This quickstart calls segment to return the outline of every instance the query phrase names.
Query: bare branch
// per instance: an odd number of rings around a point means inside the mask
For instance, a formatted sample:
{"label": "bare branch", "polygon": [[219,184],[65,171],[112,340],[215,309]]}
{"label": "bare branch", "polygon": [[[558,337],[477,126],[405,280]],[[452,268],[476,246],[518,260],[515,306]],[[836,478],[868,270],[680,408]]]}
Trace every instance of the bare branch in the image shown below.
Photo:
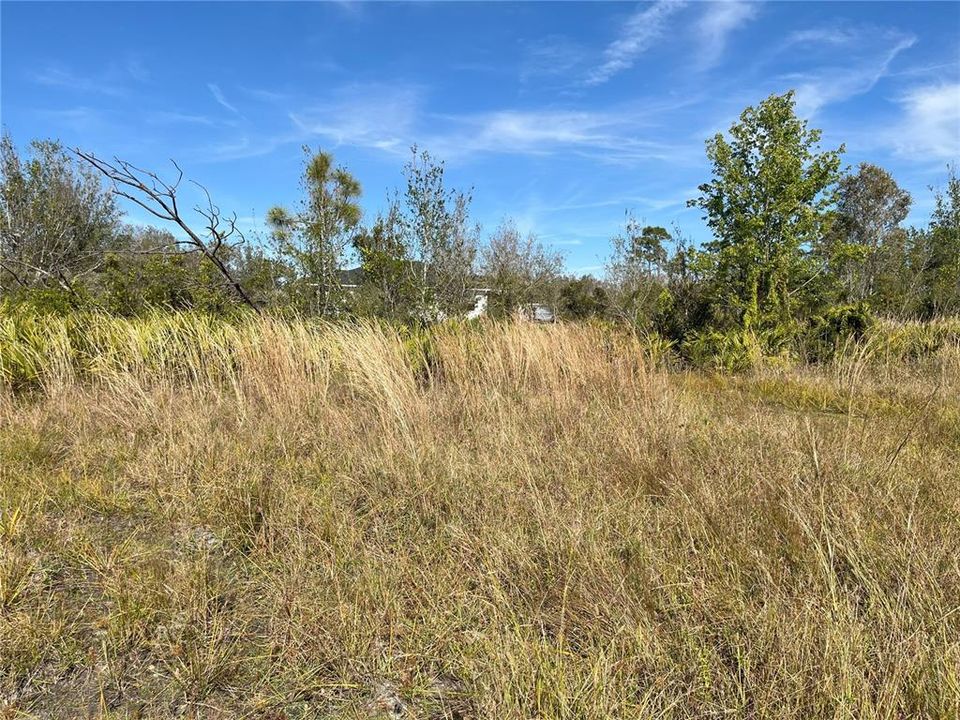
{"label": "bare branch", "polygon": [[19,275],[15,272],[9,266],[2,262],[0,262],[0,269],[4,270],[8,274],[22,287],[27,287],[27,283],[21,279]]}
{"label": "bare branch", "polygon": [[118,196],[123,197],[133,202],[146,210],[155,216],[162,220],[169,221],[175,221],[175,218],[172,214],[168,215],[161,214],[134,196],[126,192],[116,189],[112,192]]}
{"label": "bare branch", "polygon": [[171,162],[178,171],[178,177],[177,181],[172,185],[175,190],[179,185],[183,177],[183,171],[174,159],[171,158]]}
{"label": "bare branch", "polygon": [[221,256],[220,251],[225,247],[230,247],[229,238],[237,232],[234,214],[226,231],[221,230],[221,211],[213,202],[208,190],[198,183],[193,182],[205,192],[208,208],[204,210],[198,206],[195,210],[207,220],[205,240],[191,228],[179,212],[177,204],[177,189],[183,177],[183,171],[176,162],[172,161],[179,174],[175,183],[171,184],[164,181],[155,173],[139,168],[128,162],[115,158],[113,164],[75,148],[74,153],[104,175],[112,184],[112,192],[131,201],[161,220],[173,222],[187,235],[186,239],[176,240],[176,246],[190,248],[189,252],[199,252],[216,267],[221,276],[240,300],[259,313],[259,309],[236,279],[232,275]]}

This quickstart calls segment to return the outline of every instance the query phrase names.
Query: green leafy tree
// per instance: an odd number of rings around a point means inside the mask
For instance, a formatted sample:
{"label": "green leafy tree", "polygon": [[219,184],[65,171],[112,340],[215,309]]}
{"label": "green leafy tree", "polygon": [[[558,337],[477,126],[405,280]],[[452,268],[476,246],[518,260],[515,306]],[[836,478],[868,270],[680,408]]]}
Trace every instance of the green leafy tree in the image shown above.
{"label": "green leafy tree", "polygon": [[411,159],[404,167],[406,186],[399,217],[411,261],[408,265],[411,282],[417,291],[416,314],[423,321],[461,312],[471,304],[472,296],[469,290],[475,279],[474,267],[477,255],[479,229],[469,220],[470,193],[447,188],[444,181],[445,167],[428,153],[413,146]]}
{"label": "green leafy tree", "polygon": [[286,296],[284,290],[286,284],[290,278],[290,267],[274,254],[269,252],[261,242],[241,245],[231,253],[231,264],[238,282],[246,289],[258,306],[282,309],[285,305]]}
{"label": "green leafy tree", "polygon": [[833,277],[837,281],[842,299],[847,302],[870,301],[871,305],[883,309],[895,304],[901,293],[897,286],[902,281],[905,259],[904,250],[905,232],[901,225],[909,211],[912,202],[909,193],[900,188],[889,173],[876,165],[861,163],[856,173],[843,176],[839,182],[837,219],[830,233],[826,236],[822,250]]}
{"label": "green leafy tree", "polygon": [[663,265],[663,286],[655,302],[653,321],[654,328],[664,337],[679,342],[709,324],[710,314],[710,299],[706,278],[711,266],[709,258],[676,230],[674,236],[674,250]]}
{"label": "green leafy tree", "polygon": [[386,212],[378,216],[372,227],[357,234],[353,240],[353,247],[360,261],[360,287],[357,299],[358,310],[363,314],[398,320],[410,320],[418,299],[414,280],[416,273],[412,271],[410,252],[400,221],[400,211],[396,203],[391,203]]}
{"label": "green leafy tree", "polygon": [[104,251],[117,231],[119,214],[113,196],[102,187],[98,177],[87,166],[77,166],[56,141],[32,141],[27,157],[21,158],[9,134],[4,133],[0,142],[0,293],[45,289],[77,294],[79,284],[100,268]]}
{"label": "green leafy tree", "polygon": [[925,245],[923,274],[925,282],[925,288],[921,311],[927,316],[960,313],[960,177],[951,169],[945,190],[936,192],[934,209],[928,229],[920,238]]}
{"label": "green leafy tree", "polygon": [[561,286],[559,292],[559,313],[562,318],[572,320],[583,320],[593,318],[602,318],[607,316],[610,308],[610,300],[607,292],[603,285],[590,275],[584,275],[579,278],[569,278]]}
{"label": "green leafy tree", "polygon": [[305,147],[306,161],[301,185],[304,196],[296,213],[278,206],[268,212],[267,219],[278,256],[291,265],[294,281],[289,285],[290,299],[302,311],[323,316],[334,316],[345,310],[346,300],[340,278],[346,250],[361,219],[361,212],[358,202],[361,192],[360,184],[345,168],[335,166],[332,155],[325,152],[312,153]]}
{"label": "green leafy tree", "polygon": [[713,180],[700,186],[701,195],[688,204],[702,209],[715,238],[704,247],[711,260],[715,321],[747,330],[790,330],[801,315],[820,302],[815,281],[818,271],[811,257],[811,249],[831,228],[842,149],[820,152],[818,145],[822,133],[795,116],[793,92],[768,97],[756,107],[748,107],[729,131],[730,140],[719,134],[707,141],[707,156],[713,167]]}
{"label": "green leafy tree", "polygon": [[[232,311],[237,305],[233,295],[223,281],[218,269],[203,254],[182,252],[174,235],[168,231],[150,227],[130,228],[120,234],[105,254],[103,268],[96,278],[95,287],[103,307],[119,315],[132,316],[158,308],[174,310],[198,309],[221,314]],[[224,262],[230,263],[229,257],[222,255]]]}
{"label": "green leafy tree", "polygon": [[547,248],[532,234],[523,237],[511,220],[505,220],[490,238],[487,244],[481,249],[480,273],[493,291],[488,312],[495,316],[507,316],[523,305],[535,302],[554,305],[554,290],[562,269],[563,259],[561,254]]}
{"label": "green leafy tree", "polygon": [[656,302],[663,288],[663,272],[667,257],[666,244],[672,242],[672,236],[665,228],[657,226],[644,226],[628,213],[624,231],[613,238],[611,258],[605,270],[614,291],[614,301],[619,315],[638,325],[646,325],[653,316]]}

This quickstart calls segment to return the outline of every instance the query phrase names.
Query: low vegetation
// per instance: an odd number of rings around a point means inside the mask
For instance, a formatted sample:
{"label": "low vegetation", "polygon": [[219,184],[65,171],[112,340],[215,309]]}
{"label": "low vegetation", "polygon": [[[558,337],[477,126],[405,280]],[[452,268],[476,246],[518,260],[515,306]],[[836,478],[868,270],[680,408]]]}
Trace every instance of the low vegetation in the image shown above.
{"label": "low vegetation", "polygon": [[[924,226],[905,226],[913,200],[884,169],[868,163],[842,168],[843,147],[825,150],[787,93],[762,100],[705,145],[711,175],[688,204],[701,210],[711,236],[700,243],[628,215],[601,278],[565,276],[562,256],[508,220],[487,236],[470,217],[472,193],[448,187],[443,163],[415,146],[399,189],[365,219],[360,182],[327,152],[306,150],[300,202],[268,210],[263,236],[245,239],[244,225],[174,167],[169,177],[45,140],[21,154],[8,134],[0,138],[0,717],[560,719],[655,718],[960,718],[960,183],[951,168]],[[510,320],[544,305],[562,322],[540,325]],[[155,219],[157,228],[124,225],[122,202]]]}
{"label": "low vegetation", "polygon": [[9,717],[484,718],[882,717],[954,718],[960,708],[960,322],[875,323],[819,361],[767,356],[739,375],[690,369],[664,339],[605,324],[441,324],[417,331],[374,322],[335,324],[247,315],[228,321],[211,315],[158,313],[125,320],[100,314],[45,317],[18,310],[0,314],[0,711]]}
{"label": "low vegetation", "polygon": [[[694,245],[680,229],[648,225],[628,212],[621,232],[611,239],[603,278],[565,276],[563,255],[531,235],[524,237],[509,218],[486,234],[471,217],[472,192],[450,188],[443,162],[416,146],[403,169],[405,187],[388,195],[374,217],[363,217],[361,183],[327,152],[306,149],[299,203],[267,211],[263,233],[245,239],[242,224],[187,182],[175,162],[167,179],[118,159],[108,161],[80,149],[70,153],[52,141],[34,142],[22,157],[7,134],[0,141],[0,301],[27,309],[64,314],[91,310],[132,318],[163,310],[197,310],[223,317],[250,312],[337,321],[374,320],[421,327],[476,311],[502,320],[543,304],[559,319],[613,321],[661,338],[687,362],[741,369],[761,358],[781,357],[802,346],[820,356],[842,339],[859,336],[876,317],[927,321],[960,313],[960,176],[947,167],[945,187],[935,188],[926,225],[904,226],[914,200],[887,171],[871,163],[842,167],[843,148],[821,149],[821,133],[797,115],[792,91],[747,107],[728,131],[706,140],[710,177],[687,203],[701,210],[711,236]],[[121,202],[154,219],[158,227],[128,227],[121,222]]]}

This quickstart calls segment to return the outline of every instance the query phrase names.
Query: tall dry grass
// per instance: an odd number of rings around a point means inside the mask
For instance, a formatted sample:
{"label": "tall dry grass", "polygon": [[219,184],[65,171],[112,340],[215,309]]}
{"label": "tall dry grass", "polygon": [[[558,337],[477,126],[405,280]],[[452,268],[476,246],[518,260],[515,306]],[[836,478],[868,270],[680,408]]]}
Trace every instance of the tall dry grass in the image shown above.
{"label": "tall dry grass", "polygon": [[[407,718],[775,718],[958,717],[960,711],[960,351],[951,330],[890,328],[823,367],[769,368],[733,377],[658,366],[643,339],[588,325],[481,325],[410,334],[379,325],[325,326],[265,319],[229,324],[191,315],[158,315],[144,320],[0,318],[0,709],[12,717]],[[910,349],[935,333],[939,339],[921,352]]]}

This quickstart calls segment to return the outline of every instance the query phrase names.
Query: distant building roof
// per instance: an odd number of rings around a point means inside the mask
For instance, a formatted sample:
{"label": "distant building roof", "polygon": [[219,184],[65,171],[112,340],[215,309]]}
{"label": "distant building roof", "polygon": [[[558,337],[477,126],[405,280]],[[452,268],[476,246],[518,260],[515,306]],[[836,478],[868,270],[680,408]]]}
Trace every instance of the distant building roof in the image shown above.
{"label": "distant building roof", "polygon": [[554,322],[555,318],[554,312],[549,306],[542,304],[538,304],[534,303],[532,307],[532,320],[539,322]]}
{"label": "distant building roof", "polygon": [[552,323],[556,321],[555,314],[551,306],[540,303],[531,303],[519,307],[517,310],[519,318],[533,322],[548,323]]}

